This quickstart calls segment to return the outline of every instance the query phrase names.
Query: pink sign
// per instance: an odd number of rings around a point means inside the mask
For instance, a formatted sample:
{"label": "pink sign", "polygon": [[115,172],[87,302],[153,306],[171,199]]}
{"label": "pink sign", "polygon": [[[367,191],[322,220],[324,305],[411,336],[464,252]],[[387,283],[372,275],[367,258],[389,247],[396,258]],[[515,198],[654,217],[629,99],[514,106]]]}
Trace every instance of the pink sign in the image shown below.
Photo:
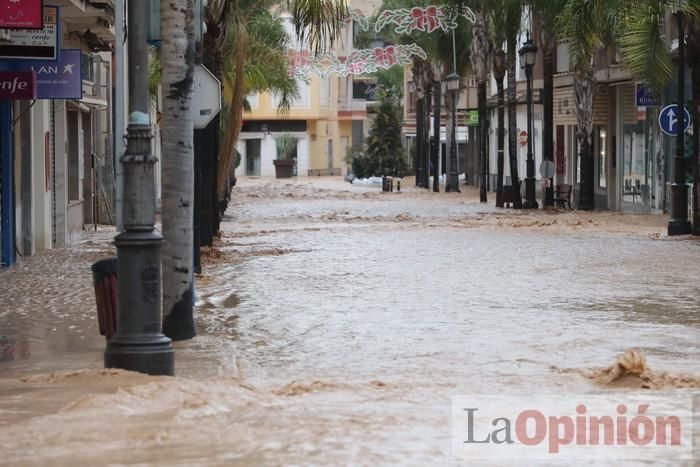
{"label": "pink sign", "polygon": [[31,71],[2,71],[0,74],[0,99],[8,99],[12,100],[25,99],[34,99],[37,95],[37,82],[35,73]]}
{"label": "pink sign", "polygon": [[0,28],[9,29],[43,29],[43,0],[0,0]]}

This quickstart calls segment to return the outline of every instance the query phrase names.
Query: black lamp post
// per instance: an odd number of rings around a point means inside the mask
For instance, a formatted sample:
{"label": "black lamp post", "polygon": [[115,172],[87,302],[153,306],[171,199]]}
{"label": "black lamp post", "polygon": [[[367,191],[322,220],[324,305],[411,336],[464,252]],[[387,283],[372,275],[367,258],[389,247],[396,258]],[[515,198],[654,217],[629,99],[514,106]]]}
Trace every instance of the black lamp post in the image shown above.
{"label": "black lamp post", "polygon": [[124,230],[115,237],[118,260],[118,320],[117,333],[108,341],[104,356],[105,367],[123,369],[156,375],[174,375],[174,352],[170,339],[162,333],[161,312],[161,271],[160,250],[163,238],[154,228],[156,203],[154,169],[156,159],[153,155],[151,146],[152,134],[148,115],[149,103],[147,80],[148,53],[146,48],[148,3],[141,0],[129,0],[128,6],[129,42],[129,121],[127,131],[127,149],[121,160],[124,166],[124,209],[123,222]]}
{"label": "black lamp post", "polygon": [[457,117],[456,113],[457,101],[459,96],[460,80],[459,75],[454,71],[446,77],[446,87],[451,96],[452,103],[451,108],[451,125],[450,129],[451,135],[451,141],[449,157],[450,163],[448,177],[446,183],[446,192],[460,192],[459,185],[457,150],[457,140],[456,135]]}
{"label": "black lamp post", "polygon": [[456,121],[456,111],[457,101],[459,97],[460,79],[456,71],[456,54],[455,31],[453,28],[452,33],[453,65],[453,70],[446,78],[446,84],[447,92],[450,93],[452,99],[451,114],[451,141],[449,158],[450,162],[449,172],[446,182],[446,192],[460,192],[459,185],[457,154]]}
{"label": "black lamp post", "polygon": [[536,60],[537,48],[528,35],[527,39],[519,51],[521,66],[525,71],[527,84],[527,150],[526,193],[526,199],[523,207],[526,209],[537,209],[538,205],[536,198],[535,164],[532,143],[533,136],[532,93],[532,71]]}
{"label": "black lamp post", "polygon": [[[668,235],[686,235],[691,233],[692,227],[688,219],[688,190],[685,179],[684,149],[685,117],[685,36],[683,12],[677,4],[674,8],[677,17],[679,34],[678,41],[678,91],[677,104],[678,110],[677,123],[678,133],[676,137],[676,153],[674,159],[674,182],[671,188],[671,211],[672,216],[668,225]],[[684,4],[684,0],[679,0],[679,4]]]}

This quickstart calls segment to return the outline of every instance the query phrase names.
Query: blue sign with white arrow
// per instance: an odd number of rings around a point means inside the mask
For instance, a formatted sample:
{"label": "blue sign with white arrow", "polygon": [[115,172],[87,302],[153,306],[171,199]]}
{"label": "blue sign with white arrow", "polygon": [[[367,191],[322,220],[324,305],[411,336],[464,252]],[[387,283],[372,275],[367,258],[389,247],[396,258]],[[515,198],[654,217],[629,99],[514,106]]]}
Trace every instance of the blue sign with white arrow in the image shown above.
{"label": "blue sign with white arrow", "polygon": [[[670,136],[676,136],[680,133],[679,122],[680,110],[678,104],[672,104],[663,108],[659,115],[659,125],[663,133],[664,133]],[[684,125],[683,132],[687,132],[691,124],[691,115],[688,109],[684,109]]]}

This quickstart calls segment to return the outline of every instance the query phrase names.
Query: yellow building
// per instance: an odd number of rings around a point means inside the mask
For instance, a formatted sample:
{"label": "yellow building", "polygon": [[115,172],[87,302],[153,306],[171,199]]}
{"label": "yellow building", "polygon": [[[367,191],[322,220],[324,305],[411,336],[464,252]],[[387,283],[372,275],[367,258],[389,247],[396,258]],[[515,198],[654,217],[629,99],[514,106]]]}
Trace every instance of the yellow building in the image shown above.
{"label": "yellow building", "polygon": [[[278,98],[270,93],[257,94],[247,97],[251,110],[243,114],[243,126],[237,147],[243,159],[237,171],[238,175],[257,176],[274,176],[275,172],[273,162],[277,157],[276,139],[286,134],[297,138],[296,165],[296,174],[300,176],[339,175],[346,173],[345,154],[350,146],[362,148],[366,131],[366,97],[353,92],[355,79],[351,76],[344,77],[332,75],[326,78],[311,76],[308,82],[297,80],[300,97],[293,101],[289,111],[281,115],[278,111]],[[353,23],[347,22],[333,52],[340,57],[346,57],[353,48]],[[290,15],[283,13],[281,17],[295,50],[304,50],[294,39],[293,27]]]}

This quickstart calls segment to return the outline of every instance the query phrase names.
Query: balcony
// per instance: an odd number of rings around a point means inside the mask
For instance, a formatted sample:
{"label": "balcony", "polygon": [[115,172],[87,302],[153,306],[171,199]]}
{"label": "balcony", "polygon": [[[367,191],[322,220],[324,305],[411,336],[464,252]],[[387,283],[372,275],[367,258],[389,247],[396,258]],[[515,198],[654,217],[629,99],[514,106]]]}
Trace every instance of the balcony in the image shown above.
{"label": "balcony", "polygon": [[338,115],[339,120],[360,120],[365,118],[367,114],[367,105],[368,101],[364,99],[356,99],[344,99],[338,103]]}

